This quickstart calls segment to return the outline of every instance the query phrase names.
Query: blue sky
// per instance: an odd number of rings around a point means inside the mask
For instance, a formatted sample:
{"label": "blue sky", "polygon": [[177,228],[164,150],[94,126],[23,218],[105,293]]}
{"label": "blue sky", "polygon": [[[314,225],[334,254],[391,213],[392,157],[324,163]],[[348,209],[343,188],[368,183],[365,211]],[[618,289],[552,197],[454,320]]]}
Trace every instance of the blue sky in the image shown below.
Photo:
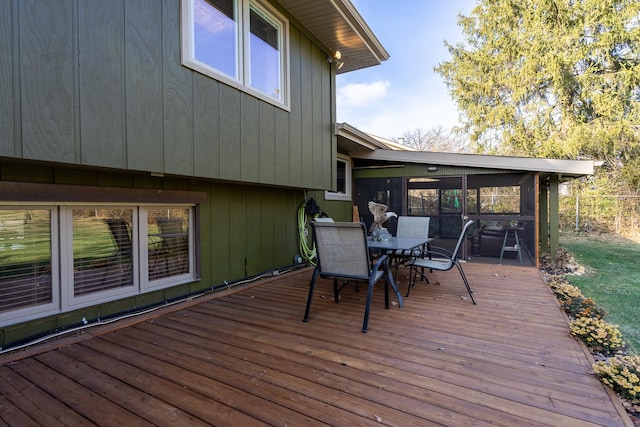
{"label": "blue sky", "polygon": [[458,112],[440,75],[434,72],[433,68],[450,57],[444,45],[444,41],[454,44],[462,40],[461,30],[457,25],[457,14],[468,16],[476,4],[476,0],[402,0],[398,1],[380,0],[351,0],[359,12],[390,55],[381,65],[343,74],[337,77],[337,122],[346,122],[365,132],[391,139],[401,137],[405,132],[420,129],[428,130],[437,127],[450,128],[458,123]]}

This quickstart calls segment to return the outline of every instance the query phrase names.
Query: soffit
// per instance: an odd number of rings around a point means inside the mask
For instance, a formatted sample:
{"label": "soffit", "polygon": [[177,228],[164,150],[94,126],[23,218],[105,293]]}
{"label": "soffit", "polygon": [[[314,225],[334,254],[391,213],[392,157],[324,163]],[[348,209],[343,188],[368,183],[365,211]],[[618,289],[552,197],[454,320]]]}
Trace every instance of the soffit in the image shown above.
{"label": "soffit", "polygon": [[389,55],[375,35],[349,0],[276,0],[287,10],[331,51],[339,50],[342,55],[343,67],[335,72],[339,74],[376,65],[389,58]]}

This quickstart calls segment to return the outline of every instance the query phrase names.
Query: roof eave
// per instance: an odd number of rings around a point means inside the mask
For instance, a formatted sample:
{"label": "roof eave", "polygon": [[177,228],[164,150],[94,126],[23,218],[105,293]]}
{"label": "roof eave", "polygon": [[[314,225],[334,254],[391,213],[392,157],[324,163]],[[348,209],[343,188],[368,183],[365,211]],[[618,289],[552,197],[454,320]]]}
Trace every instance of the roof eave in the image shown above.
{"label": "roof eave", "polygon": [[329,54],[339,50],[342,55],[343,66],[335,71],[339,74],[377,65],[389,58],[389,54],[353,5],[350,0],[277,0],[286,9],[315,37],[323,44]]}
{"label": "roof eave", "polygon": [[521,171],[536,171],[575,177],[580,176],[593,175],[596,162],[592,160],[575,160],[497,156],[451,153],[412,151],[382,150],[374,150],[376,151],[355,153],[352,157],[360,159],[410,163],[482,168]]}

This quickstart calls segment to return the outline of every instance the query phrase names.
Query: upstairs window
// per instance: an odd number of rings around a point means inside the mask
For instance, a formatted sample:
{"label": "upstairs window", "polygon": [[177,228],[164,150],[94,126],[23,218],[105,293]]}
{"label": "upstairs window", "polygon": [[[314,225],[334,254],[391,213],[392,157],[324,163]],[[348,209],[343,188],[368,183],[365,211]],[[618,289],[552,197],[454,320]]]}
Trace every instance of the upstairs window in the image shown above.
{"label": "upstairs window", "polygon": [[201,73],[217,79],[276,105],[287,108],[289,103],[288,60],[288,21],[276,12],[253,0],[182,0],[182,18],[183,64]]}

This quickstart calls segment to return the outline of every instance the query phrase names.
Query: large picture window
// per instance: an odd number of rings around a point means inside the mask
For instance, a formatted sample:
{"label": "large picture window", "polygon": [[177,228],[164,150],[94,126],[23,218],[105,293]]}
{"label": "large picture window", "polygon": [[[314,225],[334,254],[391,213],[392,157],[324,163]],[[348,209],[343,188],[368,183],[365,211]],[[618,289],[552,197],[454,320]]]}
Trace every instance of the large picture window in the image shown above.
{"label": "large picture window", "polygon": [[288,21],[278,13],[253,0],[182,0],[182,48],[183,64],[197,71],[250,93],[262,99],[287,108],[289,103],[288,76]]}
{"label": "large picture window", "polygon": [[196,280],[193,224],[194,220],[194,206],[166,205],[161,206],[127,205],[118,206],[97,204],[88,206],[14,207],[0,207],[0,310],[0,327],[44,315],[61,312]]}

